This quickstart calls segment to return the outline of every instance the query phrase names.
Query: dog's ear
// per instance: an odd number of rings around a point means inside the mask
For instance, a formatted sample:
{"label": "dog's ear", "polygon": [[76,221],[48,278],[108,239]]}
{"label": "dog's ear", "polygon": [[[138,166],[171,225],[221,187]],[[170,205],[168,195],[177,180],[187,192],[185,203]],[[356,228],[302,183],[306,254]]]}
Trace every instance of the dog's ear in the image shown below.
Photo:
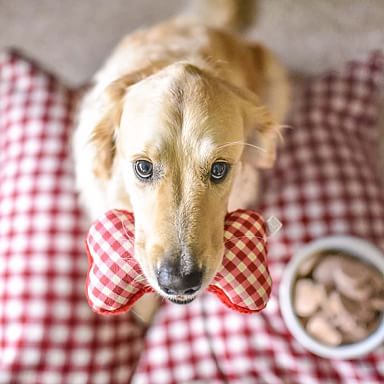
{"label": "dog's ear", "polygon": [[249,164],[257,167],[258,168],[271,168],[275,163],[277,147],[281,136],[281,126],[269,110],[268,108],[260,104],[259,100],[257,98],[252,101],[250,105],[245,106],[244,116],[245,128],[245,140],[247,144],[244,149],[243,160]]}
{"label": "dog's ear", "polygon": [[96,177],[102,179],[109,179],[111,176],[111,171],[115,154],[115,135],[121,119],[122,109],[123,97],[127,89],[135,80],[127,76],[125,76],[114,81],[106,88],[101,96],[101,104],[104,111],[101,118],[92,131],[90,139],[90,143],[96,148],[94,161],[93,164],[93,171]]}
{"label": "dog's ear", "polygon": [[259,181],[258,173],[255,168],[269,168],[273,166],[276,156],[276,149],[280,135],[280,125],[274,117],[267,107],[263,106],[258,97],[250,91],[237,89],[236,94],[243,114],[244,126],[245,145],[241,161],[241,165],[238,170],[232,188],[229,200],[228,207],[229,211],[241,208],[245,209],[254,207],[258,199]]}
{"label": "dog's ear", "polygon": [[96,177],[103,179],[109,179],[115,153],[114,135],[119,124],[122,110],[122,101],[120,97],[114,97],[115,90],[114,89],[115,84],[111,84],[105,91],[105,94],[101,96],[104,100],[104,112],[100,121],[96,125],[93,130],[90,139],[90,143],[96,148],[94,161],[93,164],[93,171]]}
{"label": "dog's ear", "polygon": [[255,70],[251,71],[255,76],[252,80],[254,88],[257,89],[257,96],[253,94],[242,95],[246,101],[245,112],[247,119],[247,142],[261,147],[262,151],[259,156],[251,156],[250,146],[247,148],[243,157],[250,165],[255,165],[260,168],[268,168],[273,166],[276,156],[276,152],[277,146],[281,137],[281,125],[287,114],[290,97],[290,85],[288,76],[284,68],[274,54],[261,44],[252,43],[248,47],[252,61],[252,65]]}
{"label": "dog's ear", "polygon": [[243,160],[249,164],[258,168],[268,168],[273,166],[276,156],[276,152],[278,141],[281,136],[280,131],[281,124],[277,120],[268,107],[264,105],[256,94],[246,89],[241,89],[233,86],[232,90],[235,94],[240,106],[241,111],[243,115],[244,125],[245,141],[247,144],[244,149]]}
{"label": "dog's ear", "polygon": [[123,108],[123,98],[130,86],[142,80],[159,69],[159,66],[151,66],[141,70],[127,74],[119,78],[106,87],[101,96],[101,107],[103,111],[102,117],[95,126],[92,131],[90,139],[91,144],[96,148],[93,166],[93,171],[96,177],[102,179],[106,180],[110,178],[115,155],[115,139],[118,128],[120,124]]}

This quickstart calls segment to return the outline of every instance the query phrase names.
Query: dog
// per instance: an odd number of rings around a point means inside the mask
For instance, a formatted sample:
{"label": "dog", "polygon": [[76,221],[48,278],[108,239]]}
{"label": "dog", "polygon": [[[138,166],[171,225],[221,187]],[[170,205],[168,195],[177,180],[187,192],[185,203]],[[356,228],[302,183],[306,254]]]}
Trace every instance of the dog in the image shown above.
{"label": "dog", "polygon": [[[249,43],[226,31],[179,17],[147,29],[142,29],[125,37],[95,77],[93,86],[82,102],[74,138],[75,172],[81,201],[92,220],[108,209],[124,209],[135,213],[135,256],[149,284],[163,297],[175,303],[189,303],[208,286],[220,267],[224,250],[224,219],[228,210],[247,207],[255,198],[258,178],[249,176],[255,175],[256,169],[273,166],[282,121],[288,108],[289,86],[284,68],[263,44]],[[252,194],[244,186],[251,181]]]}

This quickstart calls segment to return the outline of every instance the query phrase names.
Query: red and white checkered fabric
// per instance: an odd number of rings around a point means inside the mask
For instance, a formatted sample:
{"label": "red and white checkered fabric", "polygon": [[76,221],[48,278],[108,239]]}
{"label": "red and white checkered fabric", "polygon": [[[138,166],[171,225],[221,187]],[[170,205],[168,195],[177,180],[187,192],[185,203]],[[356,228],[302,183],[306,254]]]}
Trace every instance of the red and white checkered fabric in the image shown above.
{"label": "red and white checkered fabric", "polygon": [[84,248],[84,237],[87,229],[76,199],[69,148],[75,93],[61,85],[53,77],[14,53],[2,53],[0,57],[0,384],[42,384],[127,383],[142,346],[143,328],[128,314],[119,317],[107,318],[99,316],[92,311],[87,304],[84,287],[87,270],[87,260]]}
{"label": "red and white checkered fabric", "polygon": [[[148,284],[134,256],[134,219],[131,213],[120,210],[110,210],[92,224],[86,240],[86,244],[90,265],[87,281],[87,290],[88,300],[91,306],[96,312],[106,314],[114,314],[127,311],[145,293],[154,291]],[[226,215],[224,236],[225,252],[223,258],[222,267],[209,286],[208,291],[215,293],[222,302],[230,308],[243,313],[250,313],[259,311],[266,306],[271,290],[271,281],[266,260],[267,252],[266,225],[262,217],[254,211],[248,210],[239,210]]]}
{"label": "red and white checkered fabric", "polygon": [[384,190],[377,167],[377,145],[378,130],[375,125],[378,105],[377,89],[383,78],[384,68],[382,54],[375,54],[366,61],[349,64],[345,69],[307,82],[295,92],[291,124],[293,128],[287,130],[276,168],[266,174],[262,205],[259,209],[265,217],[275,214],[283,223],[283,229],[269,240],[269,265],[274,285],[271,298],[266,308],[257,315],[247,316],[228,310],[218,301],[207,295],[185,307],[165,305],[147,335],[145,352],[142,356],[133,380],[134,384],[157,383],[263,383],[345,383],[352,384],[384,382],[384,346],[358,360],[327,360],[307,352],[289,333],[282,319],[277,298],[279,283],[285,266],[297,248],[314,239],[330,234],[351,234],[368,239],[384,250]]}
{"label": "red and white checkered fabric", "polygon": [[134,256],[134,219],[132,213],[120,210],[112,210],[107,212],[94,222],[90,228],[86,240],[86,246],[89,263],[89,270],[87,278],[86,289],[89,304],[95,312],[102,314],[115,314],[128,311],[141,296],[148,292],[153,292],[144,279],[141,269]]}

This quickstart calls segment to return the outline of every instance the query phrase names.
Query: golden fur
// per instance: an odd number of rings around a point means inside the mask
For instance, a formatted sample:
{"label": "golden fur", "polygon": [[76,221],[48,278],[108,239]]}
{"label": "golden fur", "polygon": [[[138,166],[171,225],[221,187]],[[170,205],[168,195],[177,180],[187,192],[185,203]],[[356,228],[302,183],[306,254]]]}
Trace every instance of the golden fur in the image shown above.
{"label": "golden fur", "polygon": [[[244,181],[241,170],[273,166],[280,124],[288,107],[288,86],[283,68],[263,45],[246,43],[227,32],[179,19],[175,19],[146,30],[141,30],[125,38],[95,78],[95,85],[85,98],[79,114],[79,122],[74,139],[77,181],[81,199],[92,220],[108,209],[119,208],[133,211],[135,216],[135,255],[149,283],[164,296],[157,284],[155,269],[166,254],[178,254],[183,248],[204,269],[203,288],[207,286],[219,267],[223,253],[223,223],[227,210],[247,205],[253,198],[243,187]],[[134,174],[132,163],[140,159],[149,160],[160,170],[156,180],[149,183],[140,182]],[[228,176],[221,184],[212,184],[209,179],[210,166],[219,159],[232,165]],[[257,151],[244,142],[261,148]],[[258,180],[254,179],[255,194]]]}

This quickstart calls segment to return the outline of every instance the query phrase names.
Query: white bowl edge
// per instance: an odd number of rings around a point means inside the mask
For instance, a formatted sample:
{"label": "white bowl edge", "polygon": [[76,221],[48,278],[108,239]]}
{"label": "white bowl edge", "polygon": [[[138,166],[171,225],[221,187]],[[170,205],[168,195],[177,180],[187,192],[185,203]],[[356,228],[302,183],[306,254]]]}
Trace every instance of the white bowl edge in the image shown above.
{"label": "white bowl edge", "polygon": [[294,337],[300,344],[313,353],[319,356],[327,358],[351,359],[360,357],[372,351],[384,341],[384,316],[382,316],[380,325],[371,335],[362,341],[356,343],[334,347],[324,345],[308,335],[301,325],[293,310],[291,293],[296,274],[298,267],[306,257],[317,252],[332,249],[336,250],[339,249],[363,259],[380,270],[384,275],[384,254],[376,247],[367,241],[353,236],[338,235],[325,237],[314,241],[304,246],[299,250],[295,254],[284,270],[279,290],[279,299],[281,311],[285,322],[289,330]]}

